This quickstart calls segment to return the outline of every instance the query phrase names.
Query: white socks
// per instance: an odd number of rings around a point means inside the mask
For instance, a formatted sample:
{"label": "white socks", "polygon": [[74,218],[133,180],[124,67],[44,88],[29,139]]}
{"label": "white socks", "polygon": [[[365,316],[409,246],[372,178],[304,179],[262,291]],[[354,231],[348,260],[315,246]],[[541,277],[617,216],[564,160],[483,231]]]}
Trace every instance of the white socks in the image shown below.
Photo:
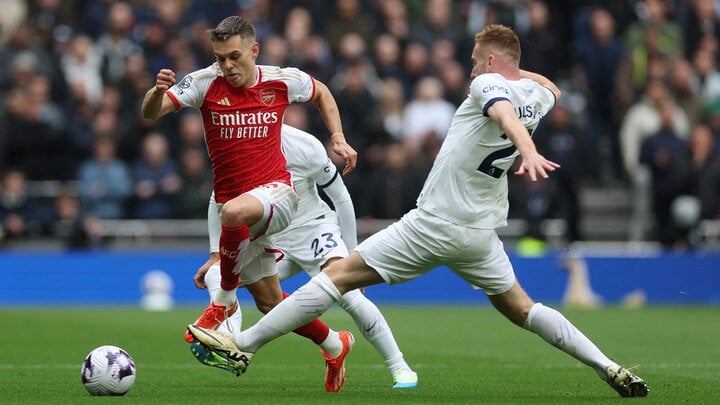
{"label": "white socks", "polygon": [[343,295],[340,305],[353,319],[364,337],[369,341],[382,356],[390,371],[400,368],[409,368],[397,344],[390,328],[386,320],[376,305],[358,290],[352,290]]}
{"label": "white socks", "polygon": [[[206,274],[204,279],[211,301],[216,294],[221,290],[220,285],[220,268],[219,263],[212,265]],[[219,331],[235,333],[241,331],[242,321],[242,312],[240,307],[238,306],[237,311],[218,327]]]}
{"label": "white socks", "polygon": [[237,288],[230,290],[225,290],[221,288],[218,288],[214,295],[211,296],[214,303],[219,305],[223,305],[229,308],[233,305],[237,298],[237,293],[236,295]]}
{"label": "white socks", "polygon": [[591,341],[560,313],[552,308],[546,307],[539,303],[535,303],[531,308],[524,324],[524,328],[537,334],[550,344],[569,354],[595,370],[601,378],[605,378],[605,367],[616,364],[603,354],[595,344]]}
{"label": "white socks", "polygon": [[319,317],[333,305],[342,296],[327,275],[321,272],[291,295],[282,301],[255,324],[251,327],[237,335],[235,339],[236,343],[242,350],[254,353],[261,347],[270,341],[299,327]]}

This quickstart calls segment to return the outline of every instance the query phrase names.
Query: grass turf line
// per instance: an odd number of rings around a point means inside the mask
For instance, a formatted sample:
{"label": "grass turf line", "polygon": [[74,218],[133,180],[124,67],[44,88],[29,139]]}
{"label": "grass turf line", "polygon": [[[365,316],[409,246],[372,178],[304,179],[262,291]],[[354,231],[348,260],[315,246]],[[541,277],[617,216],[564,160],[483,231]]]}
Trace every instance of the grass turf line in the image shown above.
{"label": "grass turf line", "polygon": [[[132,308],[70,309],[0,309],[0,403],[96,403],[80,382],[80,366],[86,354],[95,347],[108,343],[125,348],[134,358],[138,372],[135,385],[123,399],[138,404],[210,402],[215,403],[277,403],[283,401],[297,403],[529,403],[538,404],[617,403],[621,398],[588,368],[528,332],[513,325],[489,307],[410,307],[380,306],[408,362],[419,374],[420,387],[413,390],[393,390],[390,376],[380,355],[359,333],[349,316],[335,307],[322,318],[336,330],[348,329],[356,335],[357,342],[347,361],[348,377],[341,393],[326,393],[323,386],[324,362],[314,343],[292,334],[273,341],[257,353],[247,373],[238,378],[226,372],[197,364],[182,337],[186,325],[196,318],[200,308],[181,308],[166,312],[147,312]],[[567,317],[616,361],[627,366],[639,364],[638,374],[647,380],[651,391],[644,404],[717,403],[720,399],[717,377],[720,373],[720,307],[650,307],[634,310],[607,308],[596,310],[563,310]],[[259,317],[257,310],[245,304],[245,326],[254,323]]]}

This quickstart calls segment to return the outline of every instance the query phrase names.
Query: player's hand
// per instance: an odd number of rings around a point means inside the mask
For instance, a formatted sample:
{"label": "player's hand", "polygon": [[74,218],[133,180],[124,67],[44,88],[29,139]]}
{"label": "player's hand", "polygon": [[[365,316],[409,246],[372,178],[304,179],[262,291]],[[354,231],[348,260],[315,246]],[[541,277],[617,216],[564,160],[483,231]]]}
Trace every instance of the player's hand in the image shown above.
{"label": "player's hand", "polygon": [[357,162],[357,152],[345,141],[344,137],[340,136],[333,135],[332,139],[332,143],[333,151],[343,158],[345,161],[345,166],[342,173],[344,175],[351,172],[356,166]]}
{"label": "player's hand", "polygon": [[175,72],[170,69],[161,69],[158,73],[156,77],[156,88],[162,91],[167,91],[170,87],[176,83]]}
{"label": "player's hand", "polygon": [[556,163],[546,159],[541,154],[535,153],[528,156],[521,156],[521,163],[518,169],[514,174],[518,176],[522,176],[527,174],[531,181],[537,181],[538,177],[544,178],[548,178],[549,176],[548,172],[554,171],[561,166]]}
{"label": "player's hand", "polygon": [[195,286],[200,289],[206,289],[207,286],[204,280],[206,274],[212,265],[219,261],[219,253],[211,253],[209,258],[197,271],[193,279]]}

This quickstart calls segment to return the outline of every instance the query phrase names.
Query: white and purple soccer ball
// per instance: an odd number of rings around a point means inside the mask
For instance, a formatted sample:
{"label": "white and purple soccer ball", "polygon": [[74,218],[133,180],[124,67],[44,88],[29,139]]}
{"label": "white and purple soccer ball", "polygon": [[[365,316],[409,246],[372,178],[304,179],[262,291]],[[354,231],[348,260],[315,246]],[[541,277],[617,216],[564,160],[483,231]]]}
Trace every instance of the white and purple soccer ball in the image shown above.
{"label": "white and purple soccer ball", "polygon": [[133,360],[129,354],[124,350],[118,347],[110,345],[105,345],[96,348],[87,355],[82,365],[81,374],[83,384],[89,393],[94,396],[113,396],[124,395],[133,386],[136,376],[136,368]]}

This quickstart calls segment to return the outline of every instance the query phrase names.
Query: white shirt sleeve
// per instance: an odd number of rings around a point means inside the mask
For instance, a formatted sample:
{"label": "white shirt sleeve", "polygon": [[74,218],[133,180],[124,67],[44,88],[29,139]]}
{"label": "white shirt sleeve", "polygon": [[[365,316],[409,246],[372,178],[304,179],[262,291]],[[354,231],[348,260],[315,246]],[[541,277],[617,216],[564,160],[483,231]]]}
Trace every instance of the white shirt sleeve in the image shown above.
{"label": "white shirt sleeve", "polygon": [[185,76],[168,90],[174,97],[181,107],[190,107],[196,109],[200,109],[204,101],[204,98],[212,81],[218,77],[218,67],[214,64],[209,67],[192,72]]}
{"label": "white shirt sleeve", "polygon": [[216,203],[214,192],[211,195],[208,207],[208,233],[209,237],[210,253],[219,252],[220,235],[222,230],[220,213],[221,213],[222,204]]}
{"label": "white shirt sleeve", "polygon": [[322,189],[333,203],[338,220],[338,224],[341,230],[343,240],[349,250],[353,250],[357,245],[357,236],[356,219],[353,202],[347,189],[340,175],[335,168],[335,175],[332,180],[328,183],[320,185]]}

